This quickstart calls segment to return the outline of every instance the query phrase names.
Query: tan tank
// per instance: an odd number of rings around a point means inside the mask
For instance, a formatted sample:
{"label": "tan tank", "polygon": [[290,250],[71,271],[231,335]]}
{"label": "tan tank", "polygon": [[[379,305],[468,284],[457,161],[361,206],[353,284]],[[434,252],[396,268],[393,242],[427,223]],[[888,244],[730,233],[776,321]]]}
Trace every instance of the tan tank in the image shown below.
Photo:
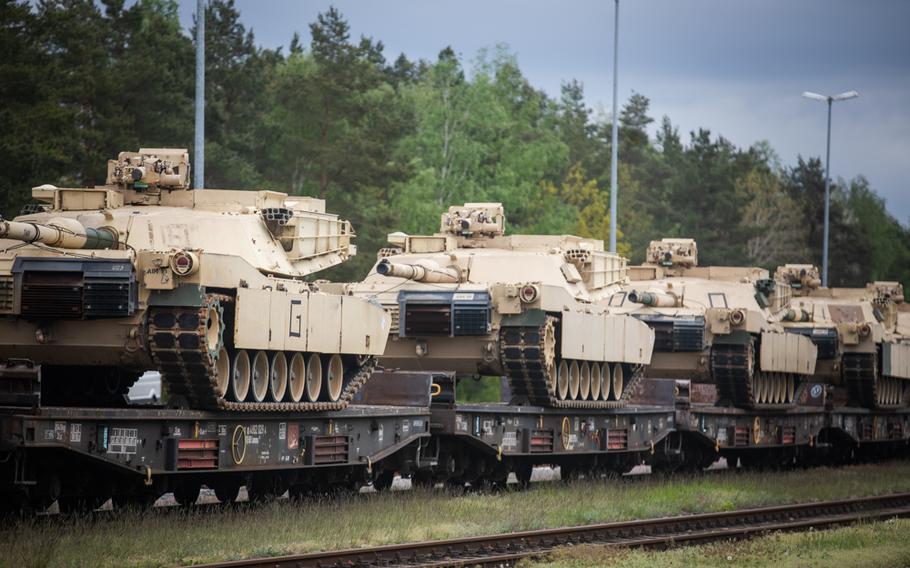
{"label": "tan tank", "polygon": [[786,333],[773,315],[782,307],[773,303],[787,297],[776,289],[790,290],[770,280],[767,271],[759,268],[698,266],[697,245],[692,239],[665,239],[650,242],[645,264],[630,268],[631,280],[609,299],[609,305],[648,324],[656,331],[655,352],[646,373],[654,377],[688,379],[696,382],[715,383],[719,400],[741,407],[761,407],[791,405],[797,401],[800,389],[814,369],[817,349],[808,338]]}
{"label": "tan tank", "polygon": [[787,331],[809,337],[818,346],[818,360],[815,372],[816,378],[845,389],[847,404],[873,408],[895,407],[907,404],[907,381],[910,377],[910,336],[901,316],[904,299],[902,286],[896,282],[873,282],[862,288],[821,288],[817,268],[810,265],[786,265],[776,270],[776,279],[790,286],[792,298],[780,321]]}
{"label": "tan tank", "polygon": [[650,361],[654,332],[633,318],[615,315],[602,302],[628,280],[626,259],[603,251],[602,241],[569,236],[504,235],[505,217],[501,203],[472,203],[452,207],[442,217],[439,233],[427,237],[390,233],[390,247],[381,250],[376,264],[364,281],[350,288],[359,297],[380,302],[392,317],[391,337],[382,360],[383,366],[407,369],[447,369],[463,375],[497,375],[509,378],[513,401],[560,407],[618,406],[624,404],[639,370]]}
{"label": "tan tank", "polygon": [[172,401],[198,408],[244,410],[341,409],[369,376],[387,341],[389,318],[381,308],[361,299],[329,293],[305,278],[344,261],[356,252],[350,223],[324,211],[324,201],[269,191],[188,190],[189,164],[186,150],[142,149],[138,153],[124,152],[109,163],[106,185],[84,190],[39,186],[32,194],[43,205],[11,221],[0,221],[0,359],[27,359],[41,366],[42,396],[47,403],[91,405],[117,404],[133,380],[145,370],[158,369]]}

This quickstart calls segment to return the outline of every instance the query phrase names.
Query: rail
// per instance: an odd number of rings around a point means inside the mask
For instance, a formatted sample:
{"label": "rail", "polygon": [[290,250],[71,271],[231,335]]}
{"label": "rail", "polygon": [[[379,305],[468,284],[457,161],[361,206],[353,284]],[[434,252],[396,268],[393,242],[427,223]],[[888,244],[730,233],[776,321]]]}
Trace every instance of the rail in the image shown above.
{"label": "rail", "polygon": [[603,544],[633,547],[653,547],[693,544],[717,540],[744,538],[775,531],[789,531],[845,525],[865,520],[910,516],[910,492],[880,496],[739,510],[528,531],[503,534],[310,553],[288,556],[242,560],[200,565],[204,568],[258,568],[382,566],[509,566],[524,558],[542,556],[560,546],[584,544]]}

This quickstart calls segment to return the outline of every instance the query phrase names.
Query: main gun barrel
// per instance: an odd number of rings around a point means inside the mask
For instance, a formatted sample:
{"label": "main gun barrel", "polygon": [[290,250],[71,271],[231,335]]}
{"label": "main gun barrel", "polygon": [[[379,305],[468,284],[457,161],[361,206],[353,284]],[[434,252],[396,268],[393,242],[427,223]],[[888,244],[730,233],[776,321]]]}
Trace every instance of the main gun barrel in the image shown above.
{"label": "main gun barrel", "polygon": [[792,322],[808,322],[812,320],[811,316],[806,310],[800,309],[788,309],[784,311],[781,317],[781,321]]}
{"label": "main gun barrel", "polygon": [[377,273],[384,276],[392,276],[421,282],[434,283],[457,283],[461,280],[457,268],[442,267],[434,262],[427,260],[420,260],[413,264],[394,263],[387,258],[383,258],[376,267]]}
{"label": "main gun barrel", "polygon": [[667,293],[651,292],[639,292],[634,290],[627,295],[630,302],[637,303],[652,307],[677,307],[679,303],[678,297]]}
{"label": "main gun barrel", "polygon": [[46,224],[41,223],[0,220],[0,238],[17,240],[29,243],[40,243],[53,247],[69,249],[103,249],[116,248],[118,244],[118,236],[115,230],[107,227],[97,228],[84,227],[78,220],[62,217],[50,219]]}

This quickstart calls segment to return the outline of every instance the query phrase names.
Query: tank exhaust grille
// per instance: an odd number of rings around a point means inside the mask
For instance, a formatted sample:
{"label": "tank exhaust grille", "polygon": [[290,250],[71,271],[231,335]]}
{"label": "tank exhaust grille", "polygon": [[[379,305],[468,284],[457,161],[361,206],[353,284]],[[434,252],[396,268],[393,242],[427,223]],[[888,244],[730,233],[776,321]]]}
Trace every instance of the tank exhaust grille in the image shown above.
{"label": "tank exhaust grille", "polygon": [[700,316],[690,317],[681,317],[644,314],[633,316],[645,323],[655,331],[655,351],[662,352],[699,352],[705,348],[705,318]]}
{"label": "tank exhaust grille", "polygon": [[6,275],[4,276],[0,276],[0,313],[13,313],[14,309],[14,278],[10,275]]}
{"label": "tank exhaust grille", "polygon": [[19,313],[30,319],[77,319],[123,317],[132,315],[136,308],[138,291],[132,264],[127,260],[99,259],[17,258],[13,266],[14,286],[20,288]]}
{"label": "tank exhaust grille", "polygon": [[398,334],[400,329],[400,316],[399,307],[396,302],[396,304],[382,304],[382,306],[390,316],[391,323],[390,324],[390,334]]}
{"label": "tank exhaust grille", "polygon": [[489,292],[438,292],[402,291],[399,295],[399,335],[404,337],[445,336],[461,336],[484,335],[490,332],[491,320],[491,302]]}
{"label": "tank exhaust grille", "polygon": [[450,305],[408,305],[404,312],[406,321],[405,332],[407,336],[451,336],[452,327],[451,320],[452,309]]}
{"label": "tank exhaust grille", "polygon": [[86,276],[83,289],[83,312],[86,317],[109,317],[126,316],[130,314],[130,283],[127,281],[104,278],[94,278]]}
{"label": "tank exhaust grille", "polygon": [[69,319],[82,317],[82,274],[77,272],[35,272],[25,272],[23,279],[21,298],[21,312],[23,316],[37,318],[62,318]]}

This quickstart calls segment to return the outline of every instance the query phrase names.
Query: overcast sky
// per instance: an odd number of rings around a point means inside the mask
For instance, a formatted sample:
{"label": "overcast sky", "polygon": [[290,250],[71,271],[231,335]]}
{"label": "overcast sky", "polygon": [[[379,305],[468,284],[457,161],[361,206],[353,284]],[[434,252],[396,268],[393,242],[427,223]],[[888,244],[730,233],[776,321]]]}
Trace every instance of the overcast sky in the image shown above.
{"label": "overcast sky", "polygon": [[[850,178],[863,173],[887,203],[888,210],[905,225],[910,217],[910,0],[740,0],[622,0],[620,5],[619,98],[624,102],[634,89],[650,98],[654,119],[668,114],[687,140],[689,131],[704,126],[742,146],[767,139],[786,165],[794,164],[798,156],[824,156],[826,119],[825,104],[799,97],[805,89],[830,95],[856,89],[861,97],[834,105],[832,136],[832,176]],[[267,47],[287,46],[295,30],[300,33],[304,44],[309,44],[309,22],[334,4],[350,23],[353,36],[368,35],[383,42],[390,62],[402,51],[411,59],[434,59],[442,47],[450,44],[468,65],[479,49],[504,43],[516,54],[523,73],[533,85],[557,97],[562,83],[575,78],[583,83],[590,106],[609,111],[612,99],[613,2],[609,0],[460,0],[456,3],[426,0],[259,0],[236,0],[244,24],[253,29],[257,43]],[[190,27],[196,1],[182,0],[179,8],[184,25]]]}

